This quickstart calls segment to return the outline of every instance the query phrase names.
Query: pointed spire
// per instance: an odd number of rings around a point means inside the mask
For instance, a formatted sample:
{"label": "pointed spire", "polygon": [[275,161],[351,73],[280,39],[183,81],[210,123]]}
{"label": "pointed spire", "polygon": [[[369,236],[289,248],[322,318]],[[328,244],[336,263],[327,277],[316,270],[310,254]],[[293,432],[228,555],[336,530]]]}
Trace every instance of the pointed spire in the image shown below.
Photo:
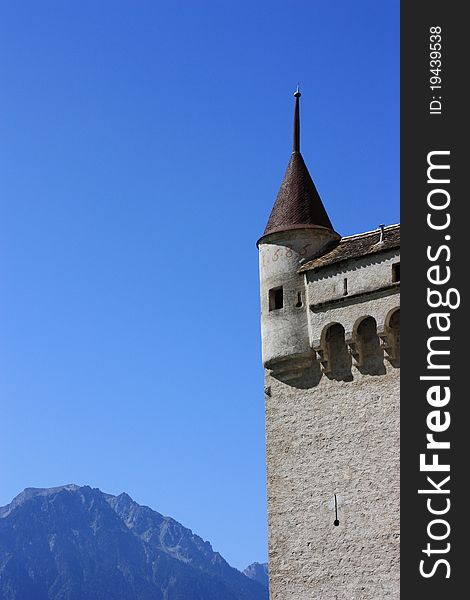
{"label": "pointed spire", "polygon": [[269,219],[263,237],[276,231],[283,231],[300,228],[310,228],[321,227],[333,230],[333,227],[313,181],[310,175],[300,152],[300,120],[299,99],[301,95],[298,85],[294,95],[295,99],[294,118],[293,150],[284,178]]}
{"label": "pointed spire", "polygon": [[299,89],[299,84],[297,84],[297,88],[294,94],[295,100],[294,119],[293,142],[293,152],[300,152],[300,113],[299,100],[301,96],[301,93]]}

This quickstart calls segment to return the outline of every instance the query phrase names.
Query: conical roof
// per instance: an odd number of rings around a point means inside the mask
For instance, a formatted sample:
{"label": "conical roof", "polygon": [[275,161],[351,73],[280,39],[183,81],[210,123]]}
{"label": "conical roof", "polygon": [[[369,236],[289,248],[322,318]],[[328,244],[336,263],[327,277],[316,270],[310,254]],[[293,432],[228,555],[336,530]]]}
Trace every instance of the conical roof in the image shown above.
{"label": "conical roof", "polygon": [[333,230],[332,224],[300,152],[300,127],[299,104],[300,92],[298,88],[295,94],[294,133],[293,151],[282,183],[264,233],[263,237],[273,232],[299,228],[324,227]]}

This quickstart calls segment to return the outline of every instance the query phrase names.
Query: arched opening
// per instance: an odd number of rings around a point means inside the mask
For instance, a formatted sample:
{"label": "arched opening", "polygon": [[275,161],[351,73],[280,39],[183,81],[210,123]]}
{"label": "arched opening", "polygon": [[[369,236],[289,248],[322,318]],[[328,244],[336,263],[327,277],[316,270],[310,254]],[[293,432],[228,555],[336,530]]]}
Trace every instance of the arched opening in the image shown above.
{"label": "arched opening", "polygon": [[388,355],[389,362],[394,366],[399,367],[400,365],[400,309],[398,308],[392,311],[387,317],[385,330],[387,342],[386,350]]}
{"label": "arched opening", "polygon": [[345,339],[345,331],[343,326],[337,322],[328,326],[324,335],[324,341],[326,353],[328,360],[327,376],[332,379],[339,380],[352,380],[351,369],[352,361]]}
{"label": "arched opening", "polygon": [[377,324],[375,319],[371,316],[367,316],[360,321],[355,331],[355,340],[358,351],[358,361],[357,368],[362,373],[372,375],[379,375],[384,374],[386,370],[383,361],[383,352],[377,332]]}

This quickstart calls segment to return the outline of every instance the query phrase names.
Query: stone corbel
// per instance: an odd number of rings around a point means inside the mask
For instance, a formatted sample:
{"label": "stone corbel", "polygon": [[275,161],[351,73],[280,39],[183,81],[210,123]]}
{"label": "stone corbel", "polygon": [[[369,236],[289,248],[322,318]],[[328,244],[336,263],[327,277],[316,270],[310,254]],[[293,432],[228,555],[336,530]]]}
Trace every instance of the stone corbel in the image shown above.
{"label": "stone corbel", "polygon": [[318,341],[313,348],[315,355],[316,360],[319,362],[322,372],[326,374],[330,372],[328,352],[322,347],[320,341]]}
{"label": "stone corbel", "polygon": [[352,359],[353,366],[358,367],[362,367],[362,362],[360,350],[359,346],[356,342],[354,338],[352,333],[345,333],[345,341],[347,345],[349,353]]}
{"label": "stone corbel", "polygon": [[392,342],[391,336],[390,336],[385,328],[383,328],[377,331],[380,340],[380,344],[381,348],[384,352],[384,355],[387,360],[390,361],[396,360],[396,354],[394,346]]}

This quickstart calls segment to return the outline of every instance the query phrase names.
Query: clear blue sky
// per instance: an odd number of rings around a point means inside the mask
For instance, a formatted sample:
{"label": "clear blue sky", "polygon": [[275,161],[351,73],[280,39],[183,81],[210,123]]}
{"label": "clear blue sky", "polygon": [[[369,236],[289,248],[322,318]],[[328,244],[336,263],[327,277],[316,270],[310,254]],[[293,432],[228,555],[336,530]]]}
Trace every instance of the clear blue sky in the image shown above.
{"label": "clear blue sky", "polygon": [[263,385],[260,357],[257,239],[263,231],[290,155],[294,87],[301,81],[302,152],[336,229],[344,235],[399,221],[399,0],[319,1],[206,1],[28,0],[0,3],[0,401],[0,504],[5,504],[26,486],[48,487],[72,482],[94,486],[111,493],[126,491],[138,501],[174,517],[204,537],[236,567],[267,559]]}

